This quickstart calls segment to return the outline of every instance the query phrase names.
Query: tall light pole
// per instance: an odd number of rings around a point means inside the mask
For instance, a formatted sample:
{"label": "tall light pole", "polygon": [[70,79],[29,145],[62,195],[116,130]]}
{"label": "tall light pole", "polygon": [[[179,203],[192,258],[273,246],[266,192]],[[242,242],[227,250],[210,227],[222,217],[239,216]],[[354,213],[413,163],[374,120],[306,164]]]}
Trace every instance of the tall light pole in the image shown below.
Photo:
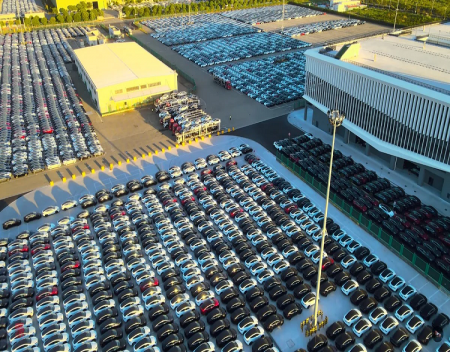
{"label": "tall light pole", "polygon": [[399,1],[400,0],[398,0],[397,5],[395,16],[394,23],[393,32],[395,32],[396,25],[396,21],[398,13]]}
{"label": "tall light pole", "polygon": [[322,234],[320,251],[319,262],[319,269],[317,279],[317,286],[315,302],[314,319],[314,326],[317,326],[318,306],[320,291],[320,287],[322,271],[324,244],[325,237],[327,236],[326,224],[328,212],[329,198],[332,170],[333,158],[335,142],[336,128],[340,126],[345,118],[345,114],[337,110],[333,110],[327,112],[328,119],[333,128],[332,144],[328,178],[325,209],[324,216]]}
{"label": "tall light pole", "polygon": [[284,30],[284,24],[285,8],[285,0],[283,0],[282,3],[282,17],[281,19],[282,23],[281,30],[281,34]]}

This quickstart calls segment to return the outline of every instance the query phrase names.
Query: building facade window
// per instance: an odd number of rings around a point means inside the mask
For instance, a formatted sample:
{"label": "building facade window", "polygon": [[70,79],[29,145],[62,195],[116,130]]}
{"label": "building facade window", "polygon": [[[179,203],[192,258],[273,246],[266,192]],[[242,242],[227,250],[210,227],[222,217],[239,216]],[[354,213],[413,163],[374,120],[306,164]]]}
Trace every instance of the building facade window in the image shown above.
{"label": "building facade window", "polygon": [[130,87],[126,89],[127,92],[131,92],[134,91],[139,90],[139,86],[133,86],[135,87]]}
{"label": "building facade window", "polygon": [[119,94],[123,93],[123,89],[117,89],[119,90],[115,90],[115,94]]}
{"label": "building facade window", "polygon": [[141,85],[140,89],[141,88],[142,89],[146,89],[147,87],[147,85]]}
{"label": "building facade window", "polygon": [[151,82],[153,83],[149,83],[148,86],[149,87],[160,86],[161,84],[161,82]]}

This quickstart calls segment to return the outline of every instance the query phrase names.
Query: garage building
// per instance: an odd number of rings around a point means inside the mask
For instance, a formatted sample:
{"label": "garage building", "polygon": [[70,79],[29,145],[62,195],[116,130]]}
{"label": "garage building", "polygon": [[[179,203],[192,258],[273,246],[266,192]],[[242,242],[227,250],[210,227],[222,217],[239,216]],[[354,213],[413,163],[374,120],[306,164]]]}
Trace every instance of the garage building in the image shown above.
{"label": "garage building", "polygon": [[120,43],[107,44],[83,48],[75,50],[76,58],[75,62],[79,73],[98,109],[101,114],[106,114],[152,103],[154,99],[165,93],[177,90],[177,73],[157,59],[144,49],[134,42]]}

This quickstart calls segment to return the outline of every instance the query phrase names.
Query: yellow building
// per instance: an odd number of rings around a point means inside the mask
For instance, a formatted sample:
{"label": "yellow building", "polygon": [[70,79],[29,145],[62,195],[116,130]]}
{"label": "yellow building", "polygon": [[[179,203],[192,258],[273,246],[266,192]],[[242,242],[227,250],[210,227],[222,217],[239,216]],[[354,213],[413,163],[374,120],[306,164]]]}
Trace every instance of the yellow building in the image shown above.
{"label": "yellow building", "polygon": [[[81,0],[51,0],[54,5],[58,10],[59,12],[60,8],[62,8],[66,9],[71,5],[75,6],[81,2]],[[108,4],[108,1],[104,0],[97,0],[95,1],[91,1],[94,9],[106,9]]]}
{"label": "yellow building", "polygon": [[104,114],[131,108],[150,103],[157,97],[165,93],[177,90],[177,73],[157,59],[144,49],[134,42],[114,43],[82,48],[74,50],[76,57],[75,61],[79,72],[100,113]]}

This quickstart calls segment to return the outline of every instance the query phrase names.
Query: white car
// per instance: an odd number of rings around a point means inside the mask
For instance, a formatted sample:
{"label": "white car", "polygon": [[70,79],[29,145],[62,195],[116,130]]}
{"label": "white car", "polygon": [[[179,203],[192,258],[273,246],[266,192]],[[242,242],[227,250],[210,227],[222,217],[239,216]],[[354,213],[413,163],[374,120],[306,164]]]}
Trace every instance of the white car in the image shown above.
{"label": "white car", "polygon": [[[316,297],[315,293],[311,292],[309,292],[302,298],[301,303],[305,309],[309,308],[315,304]],[[320,301],[320,296],[319,299]]]}
{"label": "white car", "polygon": [[395,214],[393,210],[387,206],[383,204],[380,203],[378,207],[379,207],[379,209],[390,217],[393,217]]}
{"label": "white car", "polygon": [[415,294],[416,294],[417,290],[412,286],[410,285],[406,285],[408,286],[403,287],[399,293],[399,296],[405,301],[406,301]]}
{"label": "white car", "polygon": [[221,161],[226,161],[232,158],[231,157],[231,156],[229,152],[227,151],[220,151],[218,154],[219,157]]}
{"label": "white car", "polygon": [[134,329],[129,333],[127,337],[128,343],[132,346],[134,345],[145,337],[151,337],[149,336],[151,332],[151,331],[149,327],[145,326],[143,327],[138,327]]}
{"label": "white car", "polygon": [[363,263],[365,266],[369,268],[374,264],[379,261],[379,257],[374,254],[371,254],[364,258]]}
{"label": "white car", "polygon": [[344,268],[348,268],[349,267],[357,261],[356,257],[352,255],[348,255],[341,260],[341,264]]}
{"label": "white car", "polygon": [[346,325],[350,327],[351,326],[362,318],[362,314],[359,310],[354,308],[355,309],[351,309],[344,317],[343,320]]}
{"label": "white car", "polygon": [[[320,257],[320,251],[318,251],[314,253],[311,257],[311,259],[315,264],[319,263]],[[324,250],[323,255],[322,257],[323,259],[328,257],[327,253]]]}
{"label": "white car", "polygon": [[404,304],[396,310],[395,315],[395,316],[399,321],[403,321],[411,316],[414,312],[414,311],[410,305]]}
{"label": "white car", "polygon": [[187,301],[189,302],[184,302],[178,306],[177,307],[175,310],[175,315],[176,313],[177,317],[180,317],[189,311],[194,311],[195,309],[195,305],[193,302]]}
{"label": "white car", "polygon": [[398,320],[392,316],[387,316],[379,326],[381,331],[386,335],[388,335],[392,330],[396,328],[399,324]]}
{"label": "white car", "polygon": [[396,275],[395,271],[390,268],[386,268],[388,269],[383,270],[379,276],[379,278],[382,282],[386,283],[394,278]]}
{"label": "white car", "polygon": [[196,159],[194,163],[197,170],[198,169],[202,169],[207,167],[207,163],[206,163],[205,159],[201,158],[197,158],[199,159]]}
{"label": "white car", "polygon": [[182,176],[182,172],[180,168],[181,167],[176,166],[172,166],[168,171],[169,174],[171,178],[174,178]]}
{"label": "white car", "polygon": [[259,326],[257,326],[249,329],[244,335],[244,340],[247,345],[250,345],[255,341],[263,336],[265,332],[263,328]]}
{"label": "white car", "polygon": [[155,295],[150,298],[147,299],[145,303],[145,308],[148,310],[158,305],[161,305],[165,303],[165,297],[162,295]]}
{"label": "white car", "polygon": [[140,305],[141,303],[141,301],[139,297],[131,297],[123,301],[120,305],[120,311],[122,312],[127,308],[134,305]]}
{"label": "white car", "polygon": [[369,315],[369,319],[373,324],[377,324],[387,316],[388,312],[382,307],[377,307],[371,311]]}
{"label": "white car", "polygon": [[342,285],[341,289],[344,294],[348,296],[348,295],[360,287],[357,281],[353,280],[348,280],[348,281],[343,284],[345,285]]}
{"label": "white car", "polygon": [[230,153],[232,157],[237,157],[243,154],[241,152],[238,148],[234,147],[233,147],[229,149],[229,153]]}
{"label": "white car", "polygon": [[48,207],[42,211],[42,216],[45,217],[46,217],[59,213],[60,210],[59,207],[55,206],[52,206]]}
{"label": "white car", "polygon": [[77,206],[79,204],[74,200],[70,200],[65,202],[61,205],[61,209],[64,210],[68,210],[73,208]]}
{"label": "white car", "polygon": [[258,319],[254,316],[250,316],[243,318],[238,324],[238,331],[242,334],[243,334],[251,328],[257,326],[258,326]]}
{"label": "white car", "polygon": [[372,323],[366,318],[362,318],[354,325],[353,329],[352,329],[354,334],[359,337],[360,337],[372,327]]}
{"label": "white car", "polygon": [[128,307],[122,312],[123,320],[126,322],[132,318],[138,316],[142,316],[144,313],[144,308],[141,306],[143,305],[136,305]]}
{"label": "white car", "polygon": [[405,281],[402,277],[398,276],[395,276],[389,283],[389,288],[394,292],[398,291],[400,289],[404,286],[406,282]]}

